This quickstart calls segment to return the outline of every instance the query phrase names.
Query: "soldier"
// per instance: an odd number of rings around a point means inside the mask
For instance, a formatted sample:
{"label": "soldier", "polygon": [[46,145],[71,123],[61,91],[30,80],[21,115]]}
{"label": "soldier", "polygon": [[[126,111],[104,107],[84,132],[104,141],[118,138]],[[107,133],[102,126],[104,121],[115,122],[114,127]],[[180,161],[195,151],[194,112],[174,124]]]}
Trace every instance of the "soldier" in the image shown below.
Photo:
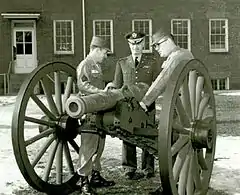
{"label": "soldier", "polygon": [[[191,52],[185,49],[183,49],[176,45],[173,39],[173,36],[162,29],[160,29],[153,35],[152,40],[152,45],[155,50],[159,53],[160,57],[168,58],[163,62],[162,66],[162,70],[155,81],[152,84],[143,98],[140,102],[141,107],[147,112],[149,110],[149,106],[157,99],[160,94],[162,94],[166,86],[165,86],[169,79],[171,74],[174,69],[181,61],[186,60],[190,60],[194,58]],[[150,194],[154,195],[161,195],[162,191],[160,187],[156,191],[152,192],[150,192]]]}
{"label": "soldier", "polygon": [[[115,185],[115,181],[108,181],[100,175],[101,167],[100,159],[104,148],[105,142],[105,137],[100,137],[99,135],[84,133],[81,136],[81,144],[79,152],[79,167],[76,172],[80,175],[80,186],[82,194],[87,195],[92,195],[97,193],[91,187],[106,187]],[[102,92],[106,92],[107,88],[104,89],[105,85],[103,78],[102,70],[100,65],[107,56],[107,53],[109,50],[106,45],[106,43],[103,39],[99,37],[93,36],[90,46],[90,52],[84,60],[78,65],[77,70],[77,81],[78,87],[80,92],[84,94],[92,94]],[[91,176],[90,182],[88,176],[92,175]]]}
{"label": "soldier", "polygon": [[[130,32],[125,37],[127,40],[131,51],[131,55],[123,58],[119,59],[116,65],[115,75],[112,87],[120,88],[124,85],[135,84],[141,82],[148,84],[150,86],[159,73],[160,72],[160,68],[158,64],[156,59],[149,55],[143,54],[143,50],[145,43],[145,34],[138,32]],[[125,142],[123,142],[122,155],[122,164],[124,169],[124,173],[127,178],[132,180],[141,178],[145,175],[147,178],[154,176],[154,157],[145,150],[143,150],[142,155],[142,167],[144,174],[136,173],[137,165],[136,150],[136,146]],[[156,105],[152,104],[153,110],[152,108],[151,116],[155,121],[155,106]]]}

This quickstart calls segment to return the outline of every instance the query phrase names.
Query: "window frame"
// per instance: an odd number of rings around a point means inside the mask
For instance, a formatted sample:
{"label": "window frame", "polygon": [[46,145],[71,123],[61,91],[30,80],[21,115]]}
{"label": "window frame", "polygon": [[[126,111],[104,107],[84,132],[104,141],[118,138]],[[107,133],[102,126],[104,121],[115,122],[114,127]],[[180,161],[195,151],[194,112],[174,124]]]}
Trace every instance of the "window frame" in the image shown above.
{"label": "window frame", "polygon": [[[72,20],[53,20],[53,29],[54,33],[53,31],[54,35],[53,34],[54,38],[54,54],[58,54],[62,55],[69,54],[74,54],[74,21]],[[56,41],[56,23],[58,22],[70,22],[71,24],[71,35],[72,39],[71,43],[72,45],[72,50],[70,51],[57,51],[56,46],[57,42]]]}
{"label": "window frame", "polygon": [[[188,32],[187,37],[187,42],[188,40],[187,47],[189,47],[185,49],[189,49],[187,50],[191,51],[191,20],[187,18],[175,18],[171,19],[171,34],[174,36],[179,34],[174,34],[173,31],[173,22],[176,21],[182,21],[180,22],[185,21],[187,21],[187,29],[188,27],[187,34]],[[176,44],[178,45],[177,42]]]}
{"label": "window frame", "polygon": [[[214,79],[214,81],[217,81],[217,89],[215,89],[213,88],[214,91],[218,91],[229,90],[229,77],[225,77],[227,78],[215,78],[211,79],[211,83]],[[220,89],[220,80],[225,80],[225,89]]]}
{"label": "window frame", "polygon": [[132,31],[135,31],[134,24],[135,21],[144,21],[142,22],[148,21],[149,23],[149,49],[145,49],[144,48],[143,53],[152,53],[153,51],[153,49],[151,45],[152,39],[152,19],[133,19],[132,22]]}
{"label": "window frame", "polygon": [[101,38],[101,35],[96,35],[96,30],[95,23],[98,22],[110,22],[110,34],[111,32],[110,37],[111,44],[110,42],[110,48],[108,48],[112,51],[108,53],[113,54],[114,52],[114,45],[113,40],[114,42],[113,35],[113,20],[111,19],[94,19],[93,22],[93,36],[100,36]]}
{"label": "window frame", "polygon": [[[228,23],[228,19],[224,18],[212,18],[210,19],[209,20],[209,51],[214,53],[214,52],[218,53],[223,52],[228,52],[229,50],[229,45],[228,30],[229,28]],[[220,21],[218,20],[225,21],[225,48],[212,48],[211,45],[211,21]]]}

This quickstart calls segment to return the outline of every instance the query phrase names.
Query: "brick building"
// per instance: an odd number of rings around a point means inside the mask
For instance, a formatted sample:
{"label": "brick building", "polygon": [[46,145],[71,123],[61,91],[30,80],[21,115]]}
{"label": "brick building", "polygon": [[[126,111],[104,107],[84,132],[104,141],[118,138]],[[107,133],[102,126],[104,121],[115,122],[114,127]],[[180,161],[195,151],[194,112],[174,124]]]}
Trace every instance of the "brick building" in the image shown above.
{"label": "brick building", "polygon": [[[169,0],[165,1],[149,0],[148,1],[138,0],[121,1],[117,0],[74,0],[70,1],[56,0],[47,1],[15,0],[7,1],[0,1],[0,74],[9,73],[10,77],[10,91],[17,90],[22,79],[38,65],[48,61],[61,60],[77,65],[79,61],[83,59],[88,52],[88,46],[93,34],[101,36],[107,39],[112,52],[106,64],[103,68],[105,80],[110,81],[113,76],[116,60],[129,54],[128,46],[124,38],[124,34],[134,29],[143,31],[147,34],[145,52],[149,55],[155,55],[149,44],[153,32],[162,26],[170,30],[179,45],[192,51],[196,58],[200,59],[205,63],[209,70],[214,88],[219,90],[230,89],[240,89],[240,61],[239,57],[240,49],[240,2],[236,0]],[[0,77],[0,89],[3,88],[3,77]]]}

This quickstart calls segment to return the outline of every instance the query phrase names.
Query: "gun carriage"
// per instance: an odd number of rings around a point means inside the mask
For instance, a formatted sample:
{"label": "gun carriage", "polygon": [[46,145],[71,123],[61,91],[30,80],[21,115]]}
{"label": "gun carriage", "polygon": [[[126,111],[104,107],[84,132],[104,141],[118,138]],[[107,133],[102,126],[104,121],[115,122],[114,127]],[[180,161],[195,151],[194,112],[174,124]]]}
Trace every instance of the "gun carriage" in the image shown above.
{"label": "gun carriage", "polygon": [[[156,100],[156,116],[154,108],[145,113],[138,103],[145,93],[148,87],[144,84],[125,86],[121,89],[87,96],[79,96],[75,90],[76,82],[76,73],[75,68],[65,62],[54,62],[41,65],[32,72],[22,85],[17,98],[12,120],[12,141],[15,157],[20,170],[25,179],[31,186],[39,191],[51,194],[67,194],[74,191],[74,187],[79,178],[74,167],[77,162],[80,143],[78,137],[82,133],[105,134],[113,136],[136,145],[141,148],[145,148],[159,160],[160,178],[164,194],[183,195],[206,194],[208,189],[212,171],[216,140],[216,119],[215,102],[210,78],[206,69],[201,61],[194,59],[181,62],[171,73],[170,80],[166,81],[166,88],[160,99]],[[43,89],[44,95],[38,95],[39,87]]]}

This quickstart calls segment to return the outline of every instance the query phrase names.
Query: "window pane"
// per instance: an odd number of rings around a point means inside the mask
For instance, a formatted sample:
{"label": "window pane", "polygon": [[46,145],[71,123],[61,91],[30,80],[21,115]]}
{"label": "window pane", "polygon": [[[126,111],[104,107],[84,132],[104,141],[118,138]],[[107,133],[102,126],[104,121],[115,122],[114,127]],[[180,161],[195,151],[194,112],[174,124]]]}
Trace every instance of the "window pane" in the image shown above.
{"label": "window pane", "polygon": [[32,44],[30,43],[26,43],[25,46],[25,54],[32,54]]}
{"label": "window pane", "polygon": [[29,32],[25,32],[25,42],[32,42],[32,32],[30,30]]}
{"label": "window pane", "polygon": [[217,80],[213,79],[215,80],[211,80],[212,84],[212,88],[215,90],[217,90]]}
{"label": "window pane", "polygon": [[226,21],[224,20],[211,20],[210,27],[211,27],[210,34],[211,32],[210,37],[211,37],[210,44],[211,49],[226,49],[226,35],[227,37],[226,30]]}
{"label": "window pane", "polygon": [[23,42],[23,32],[16,32],[16,42]]}
{"label": "window pane", "polygon": [[22,43],[17,43],[16,46],[17,50],[17,54],[24,54],[23,45]]}
{"label": "window pane", "polygon": [[59,51],[72,51],[72,25],[71,21],[59,21],[57,22],[56,23],[56,50]]}
{"label": "window pane", "polygon": [[188,43],[190,39],[189,40],[190,35],[189,33],[188,26],[189,20],[183,19],[179,19],[175,20],[172,20],[172,33],[174,37],[176,44],[183,48],[188,49],[189,44]]}
{"label": "window pane", "polygon": [[225,84],[225,79],[219,79],[219,90],[225,90],[226,89]]}
{"label": "window pane", "polygon": [[112,35],[111,30],[111,21],[105,20],[101,21],[94,21],[94,26],[95,24],[94,29],[95,29],[94,34],[97,36],[99,36],[106,40],[107,44],[108,47],[111,48],[111,39]]}

